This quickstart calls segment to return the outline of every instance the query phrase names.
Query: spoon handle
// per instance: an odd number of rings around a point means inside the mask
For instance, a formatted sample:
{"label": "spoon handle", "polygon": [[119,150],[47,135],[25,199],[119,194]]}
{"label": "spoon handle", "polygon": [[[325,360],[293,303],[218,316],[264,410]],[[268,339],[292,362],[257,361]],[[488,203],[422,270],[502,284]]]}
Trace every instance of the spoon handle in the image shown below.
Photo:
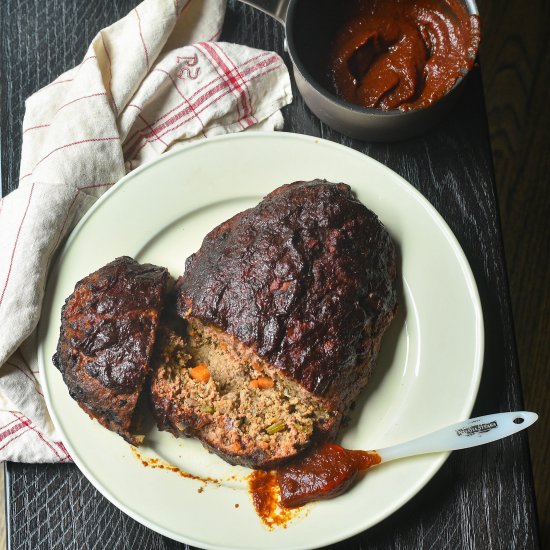
{"label": "spoon handle", "polygon": [[538,419],[538,415],[532,412],[518,411],[493,414],[470,419],[447,427],[404,443],[381,449],[376,451],[384,462],[410,456],[439,452],[444,452],[472,447],[489,443],[516,433],[530,426]]}

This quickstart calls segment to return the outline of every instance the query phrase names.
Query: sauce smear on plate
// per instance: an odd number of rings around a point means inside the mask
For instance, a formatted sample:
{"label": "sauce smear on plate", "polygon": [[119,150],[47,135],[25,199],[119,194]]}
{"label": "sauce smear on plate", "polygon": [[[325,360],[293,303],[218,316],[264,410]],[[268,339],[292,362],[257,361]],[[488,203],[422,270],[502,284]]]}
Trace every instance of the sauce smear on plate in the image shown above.
{"label": "sauce smear on plate", "polygon": [[285,526],[287,522],[293,518],[293,511],[285,507],[281,506],[280,489],[277,483],[276,473],[272,471],[254,470],[248,477],[249,491],[252,497],[253,504],[257,514],[266,526],[270,528],[277,526]]}

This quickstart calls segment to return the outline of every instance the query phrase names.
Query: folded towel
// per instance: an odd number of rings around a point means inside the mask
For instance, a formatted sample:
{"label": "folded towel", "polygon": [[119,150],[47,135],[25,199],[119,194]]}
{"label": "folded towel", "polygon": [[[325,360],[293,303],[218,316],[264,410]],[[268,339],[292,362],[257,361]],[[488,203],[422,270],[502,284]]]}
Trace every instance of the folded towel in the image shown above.
{"label": "folded towel", "polygon": [[132,169],[192,140],[250,129],[281,129],[282,123],[281,108],[292,100],[288,71],[278,54],[216,41],[221,32],[226,0],[146,0],[124,18],[98,33],[87,50],[82,62],[27,99],[24,121],[19,188],[2,199],[0,211],[0,459],[25,462],[71,461],[49,418],[39,381],[35,330],[39,319],[47,274],[54,253],[77,222],[101,195]]}

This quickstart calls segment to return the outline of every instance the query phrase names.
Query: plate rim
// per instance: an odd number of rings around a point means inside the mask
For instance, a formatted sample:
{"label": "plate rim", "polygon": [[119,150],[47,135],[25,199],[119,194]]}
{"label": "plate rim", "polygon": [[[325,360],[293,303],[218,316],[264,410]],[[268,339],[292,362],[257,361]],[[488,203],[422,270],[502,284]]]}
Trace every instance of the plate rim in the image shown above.
{"label": "plate rim", "polygon": [[[340,143],[319,137],[288,132],[253,131],[221,135],[183,145],[175,150],[165,153],[125,175],[114,185],[98,198],[78,222],[57,253],[50,267],[45,287],[44,299],[37,332],[39,372],[44,390],[44,395],[49,414],[58,433],[76,465],[92,485],[110,502],[137,522],[154,531],[173,540],[212,550],[234,550],[235,546],[210,544],[186,535],[182,535],[159,525],[131,509],[112,494],[95,477],[81,460],[71,443],[66,442],[64,430],[54,411],[44,358],[45,334],[47,327],[43,313],[47,302],[45,298],[50,289],[50,274],[62,263],[72,244],[88,221],[101,204],[123,188],[136,176],[175,156],[182,155],[193,149],[208,146],[212,142],[236,140],[277,139],[292,139],[326,146],[337,149],[377,165],[384,171],[389,171],[399,184],[401,189],[413,197],[436,224],[451,247],[465,278],[465,282],[471,296],[476,323],[474,329],[477,345],[474,360],[474,371],[476,375],[472,382],[471,396],[462,406],[462,417],[458,421],[467,419],[471,414],[477,398],[482,377],[485,342],[484,320],[482,306],[476,281],[466,255],[454,233],[439,212],[420,191],[399,174],[381,162],[364,153]],[[344,540],[373,527],[394,513],[415,496],[430,482],[446,461],[451,453],[442,453],[432,463],[418,482],[412,486],[369,526],[352,526],[344,532],[340,530],[337,535],[318,544],[305,544],[285,546],[297,550],[306,550],[318,548]]]}

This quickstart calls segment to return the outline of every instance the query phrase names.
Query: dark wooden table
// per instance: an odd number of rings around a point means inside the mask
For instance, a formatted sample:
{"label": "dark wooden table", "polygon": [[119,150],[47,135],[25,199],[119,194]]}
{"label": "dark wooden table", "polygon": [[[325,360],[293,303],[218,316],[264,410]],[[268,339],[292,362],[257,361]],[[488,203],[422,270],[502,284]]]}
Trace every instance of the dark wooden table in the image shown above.
{"label": "dark wooden table", "polygon": [[[486,332],[484,374],[473,415],[522,409],[522,398],[503,251],[480,71],[475,67],[455,111],[427,136],[396,144],[371,144],[348,139],[320,123],[304,104],[295,90],[295,102],[284,110],[286,130],[318,136],[351,146],[386,164],[420,190],[441,213],[457,237],[471,265],[482,300]],[[373,528],[336,546],[345,549],[422,548],[530,549],[539,547],[534,493],[526,434],[522,433],[495,444],[453,454],[431,482],[403,508]],[[76,0],[6,0],[0,4],[2,31],[0,48],[1,170],[3,196],[17,186],[24,98],[79,62],[96,32],[126,14],[138,3],[134,0],[80,2]],[[74,465],[30,465],[9,463],[5,465],[8,547],[14,549],[173,549],[187,547],[148,530],[118,510],[96,491]],[[283,30],[268,17],[235,1],[230,0],[222,40],[283,52]]]}

